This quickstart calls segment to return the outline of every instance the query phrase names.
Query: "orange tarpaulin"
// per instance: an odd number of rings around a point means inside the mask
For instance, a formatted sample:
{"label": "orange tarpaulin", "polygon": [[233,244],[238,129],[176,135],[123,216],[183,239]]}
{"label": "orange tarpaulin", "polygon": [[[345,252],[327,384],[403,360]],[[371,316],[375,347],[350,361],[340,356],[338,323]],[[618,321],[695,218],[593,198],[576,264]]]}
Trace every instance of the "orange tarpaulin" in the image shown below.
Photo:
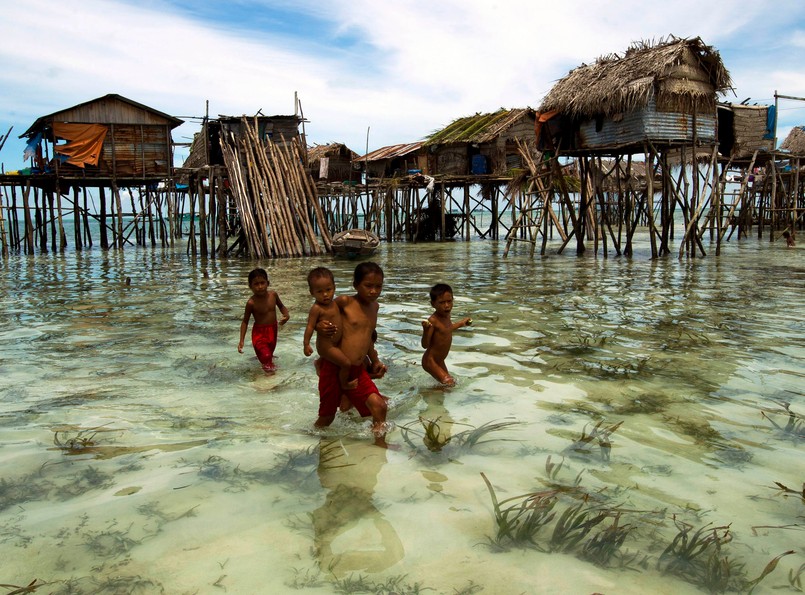
{"label": "orange tarpaulin", "polygon": [[68,156],[67,162],[82,168],[87,164],[92,165],[97,165],[100,157],[103,143],[108,130],[106,126],[95,124],[78,124],[53,122],[54,135],[71,142],[53,147],[56,153]]}

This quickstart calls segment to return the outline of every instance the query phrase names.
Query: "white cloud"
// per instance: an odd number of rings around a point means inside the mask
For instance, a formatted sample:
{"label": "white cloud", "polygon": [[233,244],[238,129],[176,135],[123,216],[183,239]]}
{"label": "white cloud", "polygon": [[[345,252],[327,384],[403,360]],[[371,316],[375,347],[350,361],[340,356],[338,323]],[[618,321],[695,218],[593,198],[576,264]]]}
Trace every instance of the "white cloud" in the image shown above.
{"label": "white cloud", "polygon": [[[294,39],[291,32],[259,34],[250,23],[206,23],[162,1],[83,0],[79,3],[33,0],[5,13],[0,25],[0,129],[14,123],[16,137],[38,117],[109,93],[117,93],[175,116],[203,116],[207,99],[211,114],[292,114],[294,93],[299,92],[310,142],[342,141],[358,152],[364,152],[368,126],[370,148],[419,139],[458,117],[504,107],[537,107],[554,82],[582,63],[610,53],[622,53],[632,42],[674,35],[698,36],[721,51],[741,98],[772,98],[775,88],[788,94],[805,93],[805,80],[796,57],[805,5],[794,0],[782,0],[780,10],[766,11],[760,5],[737,0],[703,4],[695,0],[669,0],[661,11],[637,0],[540,2],[533,0],[403,0],[393,3],[370,0],[297,1],[264,0],[265,11],[284,9],[300,11],[331,23],[331,38]],[[21,158],[5,149],[0,156],[9,168],[19,165]],[[182,127],[175,137],[188,137],[199,128],[195,120]],[[340,39],[358,39],[356,47],[337,45]]]}

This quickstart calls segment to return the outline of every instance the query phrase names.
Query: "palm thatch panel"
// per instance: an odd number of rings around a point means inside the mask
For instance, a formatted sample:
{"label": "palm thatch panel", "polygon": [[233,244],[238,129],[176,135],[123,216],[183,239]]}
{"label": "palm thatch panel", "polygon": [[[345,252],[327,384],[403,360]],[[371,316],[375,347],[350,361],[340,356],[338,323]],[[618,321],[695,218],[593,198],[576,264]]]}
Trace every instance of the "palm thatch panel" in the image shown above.
{"label": "palm thatch panel", "polygon": [[805,156],[805,126],[795,126],[780,146],[781,149],[788,151],[793,155],[800,156]]}
{"label": "palm thatch panel", "polygon": [[735,161],[750,160],[756,151],[760,154],[773,151],[774,147],[775,125],[775,113],[774,106],[760,105],[728,104],[719,104],[718,115],[718,121],[719,151]]}
{"label": "palm thatch panel", "polygon": [[636,42],[622,56],[615,54],[599,58],[594,64],[580,66],[556,83],[544,99],[539,109],[542,113],[556,110],[564,116],[577,120],[599,117],[608,117],[644,109],[654,99],[657,110],[686,113],[716,113],[716,93],[724,93],[731,88],[731,79],[717,51],[703,43],[700,38],[683,39],[672,37],[656,43]]}

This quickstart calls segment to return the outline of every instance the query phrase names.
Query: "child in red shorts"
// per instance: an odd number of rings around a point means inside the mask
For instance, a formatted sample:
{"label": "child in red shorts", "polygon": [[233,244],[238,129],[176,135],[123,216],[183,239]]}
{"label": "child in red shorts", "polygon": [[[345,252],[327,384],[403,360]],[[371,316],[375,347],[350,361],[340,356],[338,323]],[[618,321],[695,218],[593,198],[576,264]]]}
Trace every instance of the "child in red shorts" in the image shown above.
{"label": "child in red shorts", "polygon": [[[371,378],[365,363],[367,356],[372,360],[371,364],[373,375],[380,378],[386,368],[377,358],[372,339],[376,327],[378,310],[377,299],[382,291],[384,275],[381,267],[374,262],[364,262],[357,266],[354,273],[353,286],[357,293],[353,296],[339,296],[336,300],[342,315],[342,329],[338,329],[331,321],[323,320],[316,325],[316,330],[326,335],[332,335],[340,330],[342,334],[340,348],[351,362],[349,380],[357,380],[357,388],[344,392],[360,414],[365,417],[372,416],[372,429],[377,446],[389,447],[385,441],[386,427],[387,399],[380,394]],[[319,414],[315,427],[324,427],[331,424],[341,403],[341,389],[338,366],[325,359],[321,359],[318,384],[320,400]]]}
{"label": "child in red shorts", "polygon": [[289,312],[276,292],[268,289],[269,283],[267,272],[261,268],[256,268],[249,273],[248,282],[253,294],[247,302],[240,328],[240,338],[238,346],[238,352],[243,353],[244,342],[250,318],[254,316],[254,324],[252,330],[252,345],[264,371],[272,374],[276,368],[273,360],[273,356],[276,345],[278,323],[276,311],[278,308],[283,317],[279,321],[279,325],[284,325],[289,319]]}

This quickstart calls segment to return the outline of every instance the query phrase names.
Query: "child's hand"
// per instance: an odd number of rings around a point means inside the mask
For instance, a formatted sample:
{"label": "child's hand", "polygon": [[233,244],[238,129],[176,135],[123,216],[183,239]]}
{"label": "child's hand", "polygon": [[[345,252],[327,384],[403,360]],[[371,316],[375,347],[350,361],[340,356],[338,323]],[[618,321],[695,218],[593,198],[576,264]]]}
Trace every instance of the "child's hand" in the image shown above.
{"label": "child's hand", "polygon": [[386,366],[379,361],[375,361],[377,362],[372,363],[371,371],[369,374],[370,378],[376,379],[380,379],[384,376],[388,369]]}
{"label": "child's hand", "polygon": [[428,328],[432,326],[432,325],[429,320],[423,320],[422,323],[423,330],[427,330]]}
{"label": "child's hand", "polygon": [[337,331],[337,326],[330,321],[326,320],[320,320],[316,325],[315,329],[317,332],[322,333],[327,336],[333,336]]}
{"label": "child's hand", "polygon": [[308,344],[307,344],[305,345],[304,346],[304,355],[310,357],[308,356],[312,355],[313,351],[312,347]]}
{"label": "child's hand", "polygon": [[241,340],[238,345],[238,351],[239,353],[243,353],[243,348],[244,344]]}
{"label": "child's hand", "polygon": [[465,326],[469,326],[472,325],[472,318],[468,317],[464,319],[464,322]]}
{"label": "child's hand", "polygon": [[288,321],[290,317],[289,314],[284,314],[280,321],[279,322],[280,326],[282,326]]}

